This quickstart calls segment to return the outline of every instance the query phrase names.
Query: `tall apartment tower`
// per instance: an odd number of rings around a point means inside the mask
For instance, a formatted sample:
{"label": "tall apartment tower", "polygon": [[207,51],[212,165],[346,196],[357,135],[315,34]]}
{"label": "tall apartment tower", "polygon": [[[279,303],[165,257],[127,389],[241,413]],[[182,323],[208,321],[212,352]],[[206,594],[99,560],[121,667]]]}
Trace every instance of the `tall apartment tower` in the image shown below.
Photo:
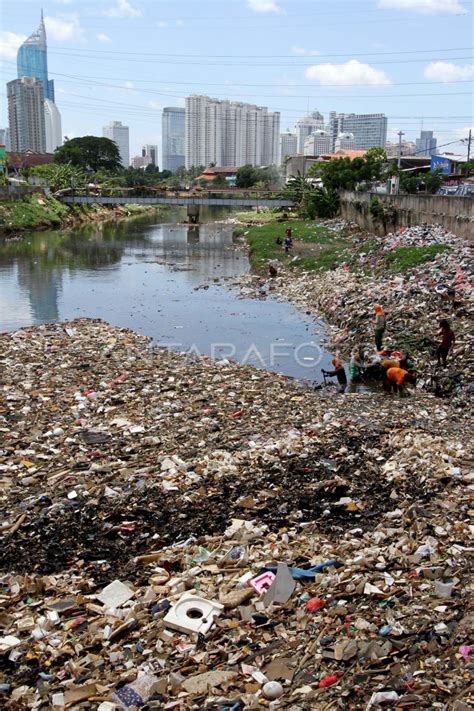
{"label": "tall apartment tower", "polygon": [[121,163],[124,167],[128,167],[130,163],[129,152],[129,127],[123,125],[121,121],[113,121],[103,128],[103,136],[115,142],[119,149]]}
{"label": "tall apartment tower", "polygon": [[305,139],[304,150],[304,155],[311,156],[317,156],[329,153],[332,151],[332,140],[330,135],[326,130],[318,129],[312,133]]}
{"label": "tall apartment tower", "polygon": [[178,168],[185,165],[185,109],[181,107],[164,107],[162,114],[162,164],[163,170],[169,170],[173,172]]}
{"label": "tall apartment tower", "polygon": [[297,134],[292,133],[288,131],[280,135],[280,155],[282,160],[287,156],[291,157],[296,156],[297,150],[297,145],[298,139]]}
{"label": "tall apartment tower", "polygon": [[303,155],[305,142],[307,137],[317,130],[324,130],[325,126],[323,114],[316,110],[309,115],[298,120],[296,124],[297,142],[297,152]]}
{"label": "tall apartment tower", "polygon": [[44,102],[45,124],[46,146],[46,153],[53,153],[58,146],[62,145],[62,136],[61,115],[55,103],[49,99],[45,99]]}
{"label": "tall apartment tower", "polygon": [[249,104],[215,99],[207,96],[194,95],[186,98],[185,123],[185,135],[186,167],[203,165],[207,166],[212,162],[219,166],[229,166],[238,167],[245,164],[260,165],[280,164],[280,114],[276,112],[268,112],[267,108]]}
{"label": "tall apartment tower", "polygon": [[435,155],[437,148],[437,140],[434,136],[433,131],[426,131],[422,130],[420,133],[420,137],[416,139],[416,155],[427,156]]}
{"label": "tall apartment tower", "polygon": [[43,86],[42,82],[32,77],[25,76],[7,83],[7,92],[11,150],[15,152],[30,150],[40,153],[46,153],[46,138],[44,105]]}

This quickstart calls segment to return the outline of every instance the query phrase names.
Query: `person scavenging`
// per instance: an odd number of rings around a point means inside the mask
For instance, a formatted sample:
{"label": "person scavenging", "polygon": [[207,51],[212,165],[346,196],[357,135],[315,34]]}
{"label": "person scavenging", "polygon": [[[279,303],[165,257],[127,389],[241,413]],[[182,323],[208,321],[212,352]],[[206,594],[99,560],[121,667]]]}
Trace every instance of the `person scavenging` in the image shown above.
{"label": "person scavenging", "polygon": [[382,347],[383,336],[385,331],[386,325],[386,318],[385,314],[381,305],[378,304],[374,305],[375,317],[375,331],[374,329],[375,342],[377,350],[380,351]]}
{"label": "person scavenging", "polygon": [[393,392],[398,393],[402,397],[405,392],[405,385],[408,383],[415,384],[416,380],[415,376],[402,368],[398,367],[392,367],[387,370],[383,384],[384,390],[390,393]]}
{"label": "person scavenging", "polygon": [[288,254],[293,245],[292,234],[291,228],[288,228],[285,233],[284,245],[285,251]]}
{"label": "person scavenging", "polygon": [[331,377],[336,377],[339,385],[338,392],[344,392],[347,385],[347,378],[343,364],[337,355],[330,361],[334,367],[334,371],[329,371],[322,369],[323,375]]}
{"label": "person scavenging", "polygon": [[442,337],[442,340],[438,347],[436,352],[437,358],[437,365],[441,366],[441,359],[444,367],[446,367],[448,354],[456,340],[455,335],[449,323],[446,319],[442,319],[439,323],[439,329],[437,335]]}

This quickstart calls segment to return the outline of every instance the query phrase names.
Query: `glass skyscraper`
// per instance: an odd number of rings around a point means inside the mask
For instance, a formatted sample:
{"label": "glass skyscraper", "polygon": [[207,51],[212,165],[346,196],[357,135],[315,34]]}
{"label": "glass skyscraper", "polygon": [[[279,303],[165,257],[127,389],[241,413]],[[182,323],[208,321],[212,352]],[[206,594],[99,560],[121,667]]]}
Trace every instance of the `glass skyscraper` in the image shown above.
{"label": "glass skyscraper", "polygon": [[47,58],[47,49],[46,34],[43,16],[41,12],[41,20],[38,29],[26,39],[24,43],[19,48],[17,56],[17,69],[19,78],[26,76],[33,77],[42,82],[43,88],[44,98],[54,102],[54,81],[48,79]]}

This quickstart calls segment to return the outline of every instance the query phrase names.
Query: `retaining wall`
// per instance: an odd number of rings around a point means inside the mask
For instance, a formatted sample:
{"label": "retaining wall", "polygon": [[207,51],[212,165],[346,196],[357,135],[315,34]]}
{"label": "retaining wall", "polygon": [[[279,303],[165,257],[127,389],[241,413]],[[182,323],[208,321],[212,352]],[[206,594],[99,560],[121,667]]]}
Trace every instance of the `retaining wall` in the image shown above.
{"label": "retaining wall", "polygon": [[[381,235],[399,228],[424,223],[439,224],[460,237],[465,239],[474,240],[474,199],[467,197],[455,197],[431,195],[389,195],[374,193],[350,191],[341,191],[341,216],[354,222],[362,228]],[[380,220],[374,220],[369,210],[370,203],[373,198],[377,198],[386,210],[387,216],[384,222]]]}

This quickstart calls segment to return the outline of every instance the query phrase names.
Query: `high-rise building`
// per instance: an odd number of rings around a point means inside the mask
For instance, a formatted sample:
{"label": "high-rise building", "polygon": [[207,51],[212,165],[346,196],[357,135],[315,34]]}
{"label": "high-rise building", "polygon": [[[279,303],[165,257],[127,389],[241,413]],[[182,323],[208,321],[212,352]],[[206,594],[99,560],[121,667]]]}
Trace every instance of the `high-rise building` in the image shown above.
{"label": "high-rise building", "polygon": [[7,83],[7,92],[11,148],[15,153],[30,150],[40,153],[46,153],[45,115],[43,97],[43,86],[42,82],[32,77],[25,76]]}
{"label": "high-rise building", "polygon": [[147,144],[142,147],[141,153],[142,157],[148,157],[149,161],[148,164],[158,167],[158,146],[156,145]]}
{"label": "high-rise building", "polygon": [[149,155],[145,154],[141,154],[143,155],[135,156],[132,159],[131,164],[134,169],[144,169],[152,163]]}
{"label": "high-rise building", "polygon": [[437,140],[434,136],[432,131],[426,131],[422,130],[420,133],[420,137],[416,139],[416,154],[420,156],[428,156],[435,155],[437,150]]}
{"label": "high-rise building", "polygon": [[278,165],[280,161],[280,114],[276,112],[269,112],[267,108],[249,104],[216,99],[206,96],[194,95],[186,98],[185,123],[185,137],[186,167],[214,164],[218,166],[230,166],[237,167],[247,164],[258,165]]}
{"label": "high-rise building", "polygon": [[185,165],[185,109],[181,107],[164,107],[162,114],[162,168],[173,172],[178,168]]}
{"label": "high-rise building", "polygon": [[44,102],[45,124],[46,148],[46,153],[53,153],[56,148],[62,145],[61,115],[55,103],[49,99],[45,99]]}
{"label": "high-rise building", "polygon": [[318,129],[305,138],[304,149],[304,156],[317,156],[332,152],[332,140],[330,135],[326,130]]}
{"label": "high-rise building", "polygon": [[129,156],[129,127],[122,124],[122,121],[113,121],[103,128],[103,136],[115,142],[119,149],[121,163],[124,167],[128,167],[130,163]]}
{"label": "high-rise building", "polygon": [[316,110],[309,115],[298,120],[296,124],[297,142],[297,151],[300,155],[304,153],[304,146],[306,138],[315,131],[320,130],[324,130],[325,126],[323,114]]}
{"label": "high-rise building", "polygon": [[335,144],[335,151],[346,150],[352,150],[356,149],[356,146],[354,134],[350,133],[340,133],[336,139]]}
{"label": "high-rise building", "polygon": [[291,157],[296,155],[297,151],[297,135],[288,131],[280,135],[280,155],[282,160],[287,156]]}
{"label": "high-rise building", "polygon": [[48,79],[47,58],[47,45],[46,34],[42,10],[39,28],[29,36],[20,47],[17,54],[17,74],[18,78],[25,76],[33,77],[42,82],[44,98],[54,102],[54,81]]}
{"label": "high-rise building", "polygon": [[329,131],[332,137],[333,143],[333,150],[335,150],[336,140],[340,134],[350,133],[354,134],[355,150],[366,150],[372,147],[385,147],[387,135],[387,117],[383,114],[339,114],[335,112],[330,112]]}

